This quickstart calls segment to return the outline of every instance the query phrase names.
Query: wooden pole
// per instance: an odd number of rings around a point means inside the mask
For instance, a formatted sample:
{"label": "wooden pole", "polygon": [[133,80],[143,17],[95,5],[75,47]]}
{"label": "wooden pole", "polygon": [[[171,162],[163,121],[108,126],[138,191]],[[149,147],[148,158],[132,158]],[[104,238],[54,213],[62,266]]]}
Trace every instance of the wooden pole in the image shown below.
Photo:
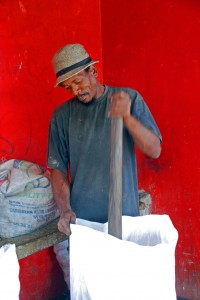
{"label": "wooden pole", "polygon": [[111,119],[111,131],[110,166],[110,179],[109,196],[108,219],[108,233],[122,240],[122,142],[123,122],[121,117],[116,119]]}

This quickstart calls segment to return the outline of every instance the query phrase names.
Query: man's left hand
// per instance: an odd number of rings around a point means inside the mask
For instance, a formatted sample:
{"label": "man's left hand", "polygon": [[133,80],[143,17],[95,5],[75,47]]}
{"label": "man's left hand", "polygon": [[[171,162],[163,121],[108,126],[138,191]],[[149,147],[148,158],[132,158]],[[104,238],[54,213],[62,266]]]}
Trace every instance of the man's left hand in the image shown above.
{"label": "man's left hand", "polygon": [[112,95],[110,95],[110,102],[109,113],[109,117],[116,118],[120,117],[125,118],[129,116],[130,116],[130,112],[131,102],[129,95],[125,92],[123,90]]}

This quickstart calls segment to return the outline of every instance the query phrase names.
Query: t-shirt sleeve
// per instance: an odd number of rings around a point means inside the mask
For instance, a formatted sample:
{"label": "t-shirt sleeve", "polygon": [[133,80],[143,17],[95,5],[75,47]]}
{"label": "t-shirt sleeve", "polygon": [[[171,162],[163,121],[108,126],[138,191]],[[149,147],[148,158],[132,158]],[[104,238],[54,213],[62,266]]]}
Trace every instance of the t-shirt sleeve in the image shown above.
{"label": "t-shirt sleeve", "polygon": [[57,119],[56,115],[53,115],[53,116],[50,123],[49,130],[48,144],[47,161],[47,165],[49,168],[59,170],[64,172],[67,173],[69,159],[68,155],[67,144],[66,133],[64,129],[63,127],[62,129],[62,122],[59,123],[58,119]]}
{"label": "t-shirt sleeve", "polygon": [[159,129],[148,107],[142,97],[139,93],[136,93],[136,94],[132,102],[131,109],[131,114],[135,117],[146,127],[157,135],[160,140],[161,143],[162,141],[162,137]]}

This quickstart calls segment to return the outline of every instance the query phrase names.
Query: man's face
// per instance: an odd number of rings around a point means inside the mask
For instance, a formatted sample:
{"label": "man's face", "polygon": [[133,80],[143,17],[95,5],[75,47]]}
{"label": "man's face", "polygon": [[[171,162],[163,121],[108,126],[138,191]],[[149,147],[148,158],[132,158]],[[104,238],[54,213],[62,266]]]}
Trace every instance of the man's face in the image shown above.
{"label": "man's face", "polygon": [[91,66],[89,71],[88,72],[84,71],[82,71],[70,78],[66,80],[61,83],[61,86],[68,90],[73,96],[77,97],[80,102],[86,103],[90,102],[93,98],[98,98],[98,81],[96,80],[97,72],[95,67]]}

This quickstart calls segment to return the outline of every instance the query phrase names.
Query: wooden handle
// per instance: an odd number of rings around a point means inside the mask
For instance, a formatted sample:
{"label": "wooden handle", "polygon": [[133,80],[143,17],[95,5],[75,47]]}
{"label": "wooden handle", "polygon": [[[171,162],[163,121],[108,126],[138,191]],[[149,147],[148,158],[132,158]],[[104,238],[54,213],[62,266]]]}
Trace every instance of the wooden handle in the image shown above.
{"label": "wooden handle", "polygon": [[121,117],[117,119],[111,119],[111,131],[110,166],[110,179],[109,196],[108,219],[108,233],[122,240],[122,140],[123,122]]}

